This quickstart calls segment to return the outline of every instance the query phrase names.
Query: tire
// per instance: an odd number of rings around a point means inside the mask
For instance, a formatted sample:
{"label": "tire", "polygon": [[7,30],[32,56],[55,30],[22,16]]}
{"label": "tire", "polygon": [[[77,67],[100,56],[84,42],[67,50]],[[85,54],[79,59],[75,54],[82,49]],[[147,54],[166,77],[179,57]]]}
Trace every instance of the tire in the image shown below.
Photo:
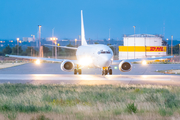
{"label": "tire", "polygon": [[108,70],[105,70],[105,75],[109,74],[108,73]]}
{"label": "tire", "polygon": [[109,69],[109,75],[112,75],[112,69]]}
{"label": "tire", "polygon": [[74,69],[74,75],[78,74],[77,73],[77,69]]}
{"label": "tire", "polygon": [[102,75],[104,75],[104,69],[102,72]]}
{"label": "tire", "polygon": [[82,73],[82,70],[80,69],[79,68],[78,72],[81,76]]}

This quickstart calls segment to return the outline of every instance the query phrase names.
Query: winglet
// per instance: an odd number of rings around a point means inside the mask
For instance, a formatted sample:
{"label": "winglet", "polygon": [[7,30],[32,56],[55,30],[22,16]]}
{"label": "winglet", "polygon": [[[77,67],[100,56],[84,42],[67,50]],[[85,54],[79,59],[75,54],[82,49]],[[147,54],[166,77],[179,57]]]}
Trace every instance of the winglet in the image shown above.
{"label": "winglet", "polygon": [[84,23],[83,20],[83,11],[81,9],[81,45],[87,45],[87,43],[85,37]]}

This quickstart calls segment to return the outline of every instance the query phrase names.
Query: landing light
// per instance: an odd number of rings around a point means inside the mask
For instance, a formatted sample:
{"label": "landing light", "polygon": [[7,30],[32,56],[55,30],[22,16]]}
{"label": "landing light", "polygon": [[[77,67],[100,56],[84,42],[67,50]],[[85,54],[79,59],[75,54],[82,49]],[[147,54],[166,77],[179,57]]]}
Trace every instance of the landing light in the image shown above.
{"label": "landing light", "polygon": [[144,59],[142,62],[142,65],[147,65],[147,63]]}
{"label": "landing light", "polygon": [[83,66],[87,66],[91,64],[92,64],[92,58],[90,57],[83,57],[79,60],[79,64]]}
{"label": "landing light", "polygon": [[38,58],[38,61],[37,59],[35,63],[38,65],[40,64],[40,60]]}

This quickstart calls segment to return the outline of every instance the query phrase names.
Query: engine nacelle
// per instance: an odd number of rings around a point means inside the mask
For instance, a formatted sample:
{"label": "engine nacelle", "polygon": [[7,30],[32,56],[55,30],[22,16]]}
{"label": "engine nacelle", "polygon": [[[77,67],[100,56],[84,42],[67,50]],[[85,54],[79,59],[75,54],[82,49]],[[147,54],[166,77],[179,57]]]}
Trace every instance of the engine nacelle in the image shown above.
{"label": "engine nacelle", "polygon": [[61,63],[61,68],[63,71],[70,72],[74,70],[74,63],[72,61],[68,60],[64,61]]}
{"label": "engine nacelle", "polygon": [[122,72],[127,72],[131,70],[132,68],[132,64],[129,62],[124,61],[120,62],[119,66],[119,70]]}

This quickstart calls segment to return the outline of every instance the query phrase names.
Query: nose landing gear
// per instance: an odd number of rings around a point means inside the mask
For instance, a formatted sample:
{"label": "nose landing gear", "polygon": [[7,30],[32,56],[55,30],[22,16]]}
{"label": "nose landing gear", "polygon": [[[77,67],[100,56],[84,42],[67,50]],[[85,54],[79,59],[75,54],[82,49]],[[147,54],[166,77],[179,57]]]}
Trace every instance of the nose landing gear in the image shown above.
{"label": "nose landing gear", "polygon": [[109,72],[109,75],[112,75],[112,69],[109,67],[103,67],[102,75],[107,75]]}
{"label": "nose landing gear", "polygon": [[74,71],[75,76],[78,72],[80,76],[82,74],[82,70],[80,69],[78,65],[77,66],[76,70],[75,68]]}

